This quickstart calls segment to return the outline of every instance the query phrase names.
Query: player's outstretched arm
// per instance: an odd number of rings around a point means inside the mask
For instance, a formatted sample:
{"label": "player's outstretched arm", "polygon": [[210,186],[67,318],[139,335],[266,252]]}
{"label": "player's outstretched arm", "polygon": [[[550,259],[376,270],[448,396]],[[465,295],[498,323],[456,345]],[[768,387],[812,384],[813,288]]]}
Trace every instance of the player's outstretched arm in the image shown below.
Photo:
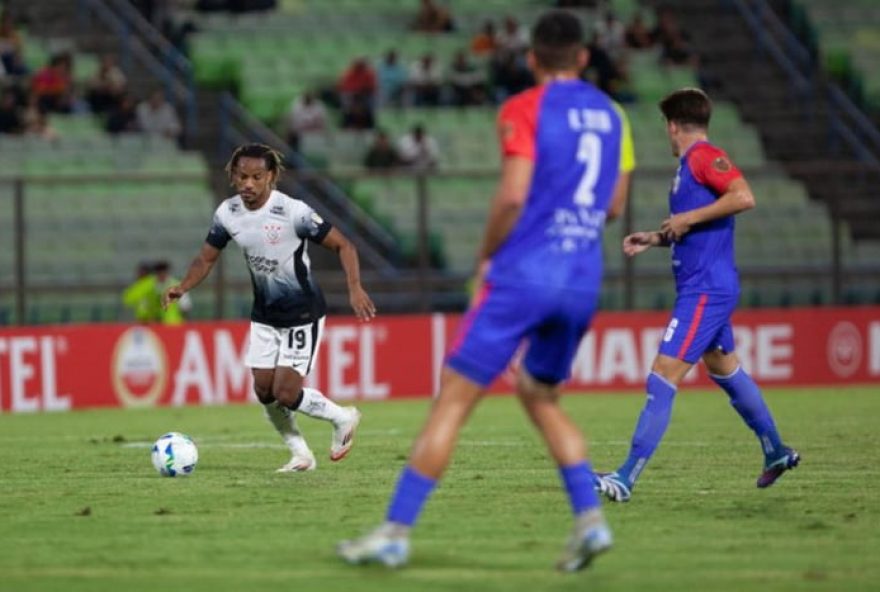
{"label": "player's outstretched arm", "polygon": [[360,280],[359,258],[355,247],[344,235],[335,228],[331,229],[320,244],[325,247],[338,253],[342,267],[346,275],[349,294],[350,304],[356,316],[363,321],[368,321],[376,316],[376,308],[369,296],[361,285]]}
{"label": "player's outstretched arm", "polygon": [[179,299],[190,290],[199,285],[210,272],[219,257],[220,250],[207,243],[204,243],[199,253],[193,260],[183,280],[178,284],[170,287],[166,289],[162,296],[162,305],[165,309],[171,302]]}
{"label": "player's outstretched arm", "polygon": [[730,182],[726,192],[716,199],[712,204],[686,212],[674,215],[664,221],[661,225],[661,232],[670,240],[678,240],[688,232],[693,226],[746,211],[755,207],[755,198],[747,182],[741,177]]}
{"label": "player's outstretched arm", "polygon": [[661,232],[654,231],[652,232],[636,232],[625,237],[623,241],[623,250],[626,255],[631,257],[639,254],[655,246],[669,246],[669,242],[664,237]]}

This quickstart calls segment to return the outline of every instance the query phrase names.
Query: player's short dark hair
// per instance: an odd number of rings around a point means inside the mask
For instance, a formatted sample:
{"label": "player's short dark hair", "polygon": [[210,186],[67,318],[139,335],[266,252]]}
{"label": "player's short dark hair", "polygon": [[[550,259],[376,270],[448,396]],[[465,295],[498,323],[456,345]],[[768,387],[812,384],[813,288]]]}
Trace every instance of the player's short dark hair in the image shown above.
{"label": "player's short dark hair", "polygon": [[275,173],[276,179],[280,176],[284,169],[283,158],[279,152],[267,145],[258,143],[253,143],[240,146],[236,148],[224,169],[231,180],[240,159],[244,157],[262,159],[268,171]]}
{"label": "player's short dark hair", "polygon": [[581,23],[575,15],[563,10],[553,10],[544,14],[532,28],[532,44],[531,48],[536,61],[540,67],[549,71],[558,71],[575,69],[578,65],[577,61],[579,51],[585,47]]}
{"label": "player's short dark hair", "polygon": [[711,101],[705,92],[696,88],[683,88],[669,94],[660,101],[659,107],[666,120],[681,125],[708,128],[712,109]]}

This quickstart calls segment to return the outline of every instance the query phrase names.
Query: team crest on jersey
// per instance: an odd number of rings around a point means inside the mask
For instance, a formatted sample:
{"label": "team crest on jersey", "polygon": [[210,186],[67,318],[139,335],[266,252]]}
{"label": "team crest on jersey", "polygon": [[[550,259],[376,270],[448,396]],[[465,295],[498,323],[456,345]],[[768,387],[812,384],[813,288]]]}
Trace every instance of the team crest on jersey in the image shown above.
{"label": "team crest on jersey", "polygon": [[722,156],[715,159],[712,163],[712,167],[717,171],[721,173],[728,173],[731,169],[731,165],[730,161],[726,158]]}
{"label": "team crest on jersey", "polygon": [[264,230],[266,234],[266,239],[269,245],[274,245],[278,244],[281,240],[283,226],[279,224],[270,224],[264,224]]}

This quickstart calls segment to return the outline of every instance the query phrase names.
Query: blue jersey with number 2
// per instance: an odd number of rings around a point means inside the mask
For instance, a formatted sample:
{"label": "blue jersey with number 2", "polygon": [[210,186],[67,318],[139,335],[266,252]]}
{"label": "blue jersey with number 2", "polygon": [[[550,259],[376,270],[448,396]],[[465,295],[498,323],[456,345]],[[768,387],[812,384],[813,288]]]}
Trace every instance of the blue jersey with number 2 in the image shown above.
{"label": "blue jersey with number 2", "polygon": [[633,169],[632,146],[624,114],[606,95],[588,83],[572,80],[552,82],[516,95],[504,104],[499,115],[499,129],[503,155],[526,157],[534,162],[532,181],[520,218],[509,236],[492,258],[488,281],[494,285],[543,286],[562,287],[586,291],[598,291],[602,275],[602,238],[605,219],[620,172]]}

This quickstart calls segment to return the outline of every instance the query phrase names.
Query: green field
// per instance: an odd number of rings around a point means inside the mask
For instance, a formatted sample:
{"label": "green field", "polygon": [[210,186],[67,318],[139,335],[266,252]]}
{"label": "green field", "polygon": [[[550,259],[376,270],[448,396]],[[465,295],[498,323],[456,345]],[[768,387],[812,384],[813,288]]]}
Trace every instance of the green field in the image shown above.
{"label": "green field", "polygon": [[[0,417],[0,590],[176,590],[401,591],[440,590],[518,591],[569,590],[609,591],[880,590],[880,434],[880,392],[875,388],[839,390],[785,390],[766,393],[785,439],[800,450],[804,462],[768,491],[753,486],[762,461],[758,445],[720,393],[679,394],[669,433],[628,504],[605,506],[616,537],[616,547],[581,574],[558,574],[551,569],[570,527],[570,513],[554,467],[512,398],[485,400],[462,435],[455,461],[425,511],[413,538],[412,565],[400,571],[343,565],[332,552],[336,540],[361,533],[381,520],[393,483],[426,412],[426,401],[364,404],[364,419],[354,451],[340,464],[325,459],[330,437],[329,425],[305,418],[299,421],[319,459],[318,470],[305,474],[276,474],[273,469],[287,461],[286,452],[256,406],[82,412]],[[567,396],[564,404],[591,437],[596,467],[609,470],[621,459],[643,398],[629,395]],[[195,475],[185,479],[160,478],[150,465],[148,444],[168,430],[186,431],[198,442],[201,456]]]}

